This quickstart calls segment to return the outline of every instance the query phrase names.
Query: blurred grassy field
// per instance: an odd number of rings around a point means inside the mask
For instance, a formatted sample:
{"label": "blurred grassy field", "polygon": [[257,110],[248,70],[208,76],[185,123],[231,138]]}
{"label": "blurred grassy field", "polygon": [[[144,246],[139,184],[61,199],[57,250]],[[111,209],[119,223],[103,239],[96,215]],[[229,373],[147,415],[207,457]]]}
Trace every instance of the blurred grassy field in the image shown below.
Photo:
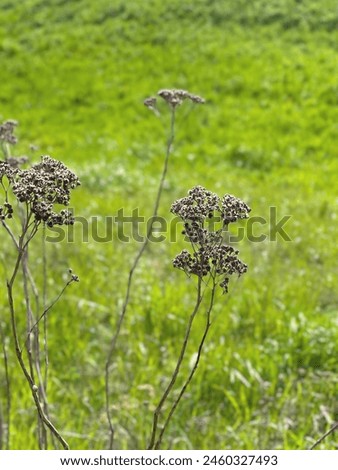
{"label": "blurred grassy field", "polygon": [[[164,87],[185,88],[206,98],[205,106],[179,109],[175,147],[159,214],[169,219],[170,203],[198,183],[220,194],[233,193],[252,206],[252,215],[263,217],[269,222],[270,207],[277,207],[278,217],[292,215],[285,228],[292,241],[240,242],[241,257],[249,266],[248,274],[230,286],[230,296],[217,298],[213,328],[197,373],[166,434],[165,448],[180,449],[307,449],[337,418],[337,254],[338,170],[337,147],[338,113],[336,5],[335,0],[260,0],[130,1],[0,0],[0,119],[14,118],[19,121],[17,154],[28,154],[29,143],[39,146],[34,158],[46,153],[65,162],[80,175],[82,185],[72,197],[76,215],[99,218],[99,228],[104,232],[104,217],[114,215],[123,207],[127,215],[136,207],[144,217],[150,216],[162,165],[170,115],[164,109],[159,120],[143,106],[143,99]],[[50,378],[49,397],[53,419],[74,449],[105,449],[108,437],[104,405],[104,362],[124,293],[128,270],[139,245],[115,240],[106,243],[82,242],[79,225],[73,243],[50,244],[49,291],[51,299],[63,284],[63,274],[70,265],[82,281],[71,288],[49,316]],[[167,241],[151,244],[137,272],[129,314],[120,339],[118,355],[112,377],[114,384],[114,416],[117,426],[117,448],[144,448],[150,436],[152,412],[174,366],[177,351],[194,299],[195,285],[171,267],[171,260],[184,243]],[[35,449],[35,411],[11,350],[13,409],[12,449]],[[1,318],[6,321],[5,276],[11,265],[10,243],[1,232]],[[38,243],[31,259],[38,281],[41,277],[41,258]],[[200,333],[197,325],[184,369],[187,373]],[[333,435],[319,447],[327,450],[338,446]],[[1,362],[0,397],[4,387],[3,366]],[[269,223],[262,230],[268,235]]]}

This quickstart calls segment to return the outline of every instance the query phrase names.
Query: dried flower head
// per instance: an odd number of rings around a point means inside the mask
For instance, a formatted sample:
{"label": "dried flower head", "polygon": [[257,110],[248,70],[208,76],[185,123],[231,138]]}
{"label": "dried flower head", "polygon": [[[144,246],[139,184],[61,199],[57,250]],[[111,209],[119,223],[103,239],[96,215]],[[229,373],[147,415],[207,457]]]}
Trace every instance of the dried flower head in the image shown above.
{"label": "dried flower head", "polygon": [[[228,290],[229,277],[234,274],[241,275],[247,271],[247,265],[238,258],[238,251],[223,242],[222,230],[231,222],[248,217],[250,209],[242,200],[230,195],[226,195],[222,198],[201,186],[197,186],[188,191],[188,196],[173,202],[171,212],[180,217],[184,223],[184,229],[182,233],[186,236],[193,248],[193,253],[184,250],[176,256],[173,262],[173,266],[183,270],[188,276],[193,275],[200,277],[210,276],[215,280],[217,279],[225,294]],[[222,229],[213,230],[206,226],[206,221],[213,217],[218,218],[222,223]]]}
{"label": "dried flower head", "polygon": [[18,168],[22,165],[26,164],[29,160],[29,159],[27,156],[23,155],[24,156],[11,157],[7,158],[7,162],[11,167]]}
{"label": "dried flower head", "polygon": [[3,178],[4,176],[8,179],[9,183],[13,182],[18,172],[18,169],[10,165],[8,161],[0,161],[0,184],[4,183],[3,182]]}
{"label": "dried flower head", "polygon": [[0,178],[3,172],[12,182],[12,189],[14,194],[21,203],[26,203],[34,215],[37,222],[43,221],[49,226],[57,225],[72,224],[74,220],[72,214],[66,210],[62,210],[58,213],[53,210],[54,204],[60,204],[66,206],[69,204],[71,190],[77,187],[80,183],[76,175],[72,172],[61,162],[54,159],[49,156],[43,156],[41,162],[26,170],[18,170],[7,163],[1,162],[0,169]]}
{"label": "dried flower head", "polygon": [[221,217],[225,226],[232,222],[236,222],[237,220],[242,219],[248,218],[248,216],[250,209],[246,203],[239,199],[229,194],[227,194],[222,198],[221,203]]}
{"label": "dried flower head", "polygon": [[0,141],[2,141],[13,145],[17,143],[17,139],[14,135],[14,131],[18,124],[18,122],[14,120],[10,119],[5,121],[0,125]]}
{"label": "dried flower head", "polygon": [[6,201],[1,207],[0,205],[0,220],[5,220],[7,217],[8,219],[12,218],[13,210],[12,205]]}
{"label": "dried flower head", "polygon": [[144,100],[144,105],[150,109],[154,109],[156,107],[157,99],[154,97],[150,97]]}
{"label": "dried flower head", "polygon": [[201,222],[207,218],[211,218],[218,214],[223,223],[226,227],[230,222],[234,222],[238,220],[247,218],[250,211],[250,209],[247,204],[234,196],[227,194],[222,198],[201,186],[196,186],[187,192],[189,195],[176,201],[172,204],[171,212],[180,217],[184,220],[189,221],[190,225],[194,226],[193,222]]}
{"label": "dried flower head", "polygon": [[205,100],[201,97],[197,95],[191,93],[185,90],[179,89],[163,89],[158,92],[158,96],[165,100],[172,108],[174,108],[182,104],[184,100],[189,100],[197,104],[204,104]]}
{"label": "dried flower head", "polygon": [[153,112],[158,116],[160,114],[157,108],[157,99],[154,97],[150,97],[144,100],[144,104],[147,108]]}
{"label": "dried flower head", "polygon": [[70,191],[78,186],[80,183],[76,175],[72,172],[61,162],[54,159],[49,156],[43,156],[41,163],[32,166],[30,169],[21,171],[18,174],[19,177],[13,187],[13,192],[21,202],[29,202],[33,203],[41,200],[50,203],[55,203],[64,205],[68,205],[70,197]]}

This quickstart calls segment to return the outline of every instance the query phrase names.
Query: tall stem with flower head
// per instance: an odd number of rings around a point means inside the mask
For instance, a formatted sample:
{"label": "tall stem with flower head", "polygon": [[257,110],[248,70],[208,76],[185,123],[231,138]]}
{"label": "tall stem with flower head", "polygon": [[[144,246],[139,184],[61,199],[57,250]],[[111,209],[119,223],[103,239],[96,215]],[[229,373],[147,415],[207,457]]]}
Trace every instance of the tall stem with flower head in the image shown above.
{"label": "tall stem with flower head", "polygon": [[[176,256],[173,263],[174,267],[181,269],[190,277],[193,275],[197,276],[198,301],[189,319],[180,354],[174,371],[153,415],[152,431],[148,449],[160,449],[162,442],[163,436],[181,399],[194,376],[201,358],[205,342],[211,326],[211,315],[214,304],[216,288],[218,284],[222,288],[223,293],[227,293],[230,276],[234,274],[241,275],[246,272],[247,267],[238,257],[238,251],[224,243],[222,232],[228,224],[237,220],[247,218],[250,209],[243,201],[228,194],[222,198],[200,186],[196,186],[189,191],[187,197],[178,200],[173,203],[171,210],[174,214],[180,217],[184,223],[183,233],[191,245],[192,251],[184,250]],[[205,326],[201,336],[193,366],[177,396],[169,407],[169,411],[160,432],[158,426],[160,415],[168,400],[178,377],[185,356],[187,345],[191,335],[194,319],[201,309],[202,296],[211,283],[211,291],[209,303],[205,315]],[[221,228],[215,230],[212,226],[208,228],[207,221],[212,220],[221,223]],[[205,286],[201,293],[202,280]]]}
{"label": "tall stem with flower head", "polygon": [[[164,163],[157,192],[153,211],[145,238],[135,257],[131,267],[129,271],[126,290],[122,306],[117,323],[115,332],[111,340],[105,366],[105,388],[106,412],[109,428],[109,449],[113,449],[115,434],[115,430],[112,419],[112,414],[110,408],[110,397],[111,393],[110,382],[110,371],[112,364],[122,326],[126,316],[129,303],[133,278],[137,266],[149,243],[149,239],[153,231],[153,227],[157,217],[161,198],[168,169],[168,164],[174,141],[175,135],[175,124],[177,108],[186,100],[199,104],[204,103],[204,99],[196,95],[194,95],[184,90],[159,90],[158,95],[169,105],[170,111],[170,129],[165,154]],[[148,108],[158,114],[156,98],[150,97],[143,102]]]}
{"label": "tall stem with flower head", "polygon": [[[72,215],[68,210],[54,211],[54,205],[68,205],[71,191],[80,184],[77,176],[68,169],[62,162],[55,160],[48,156],[42,157],[41,162],[26,170],[19,169],[20,164],[24,163],[21,158],[10,157],[10,152],[6,150],[4,154],[4,161],[0,161],[0,189],[4,196],[4,202],[0,207],[0,220],[12,243],[16,254],[14,266],[11,274],[6,280],[10,324],[16,357],[22,373],[28,384],[38,414],[38,444],[40,449],[47,449],[48,445],[47,434],[47,429],[64,449],[69,449],[68,444],[51,420],[48,413],[46,393],[41,372],[39,333],[39,323],[59,299],[68,285],[78,280],[77,276],[71,275],[70,279],[55,300],[40,313],[39,294],[29,267],[28,249],[42,224],[49,226],[72,224],[74,220]],[[13,133],[15,127],[12,121],[6,121],[0,128],[0,140],[8,145],[16,143]],[[18,288],[18,276],[21,269],[23,284],[23,296],[25,303],[26,319],[22,319],[22,312],[16,308],[16,300]],[[35,298],[35,312],[33,309],[31,301],[31,290]],[[22,338],[20,325],[25,322],[25,332]],[[9,379],[8,368],[6,365],[6,380],[9,388]],[[4,344],[5,340],[2,328],[1,340]],[[7,439],[9,448],[9,430]],[[7,422],[10,423],[10,415]]]}

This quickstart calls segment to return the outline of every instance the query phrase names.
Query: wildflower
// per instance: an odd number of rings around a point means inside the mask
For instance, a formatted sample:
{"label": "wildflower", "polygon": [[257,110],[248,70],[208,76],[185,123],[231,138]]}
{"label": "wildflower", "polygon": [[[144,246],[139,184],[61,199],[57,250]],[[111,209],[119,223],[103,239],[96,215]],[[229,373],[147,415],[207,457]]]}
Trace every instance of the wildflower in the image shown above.
{"label": "wildflower", "polygon": [[250,208],[244,202],[237,198],[227,193],[222,199],[221,204],[221,215],[224,225],[227,225],[232,222],[235,222],[240,219],[244,219],[248,217],[248,213],[250,212]]}
{"label": "wildflower", "polygon": [[18,168],[28,162],[29,158],[26,156],[19,156],[17,157],[10,157],[6,160],[9,165],[14,168]]}
{"label": "wildflower", "polygon": [[196,186],[188,191],[188,196],[180,199],[174,202],[171,207],[171,212],[179,216],[184,220],[195,221],[202,221],[216,210],[219,210],[220,204],[220,198],[215,194],[207,190],[201,186]]}
{"label": "wildflower", "polygon": [[11,165],[10,165],[8,161],[0,161],[0,183],[2,183],[3,177],[6,176],[6,177],[10,182],[14,181],[14,179],[18,172],[17,168],[16,168]]}
{"label": "wildflower", "polygon": [[185,249],[174,258],[173,266],[184,271],[188,276],[195,275],[201,278],[209,276],[220,281],[220,285],[224,294],[228,292],[229,277],[234,274],[240,276],[247,271],[247,265],[238,258],[238,251],[223,242],[222,229],[214,230],[205,227],[206,220],[217,215],[223,223],[223,228],[231,222],[248,217],[250,209],[243,201],[231,195],[226,195],[222,198],[200,186],[197,186],[188,191],[189,195],[172,203],[171,212],[180,217],[184,223],[183,235],[186,235],[191,244],[193,249],[192,253]]}
{"label": "wildflower", "polygon": [[165,100],[172,108],[174,108],[182,104],[184,100],[189,100],[197,104],[204,104],[205,100],[201,97],[193,94],[185,90],[179,89],[163,89],[158,92],[158,96]]}
{"label": "wildflower", "polygon": [[69,170],[62,162],[55,160],[49,156],[43,156],[41,163],[32,166],[30,169],[21,171],[18,174],[19,177],[13,187],[13,192],[21,202],[35,203],[41,200],[53,204],[57,204],[68,205],[70,198],[70,191],[79,185],[80,183],[76,175]]}
{"label": "wildflower", "polygon": [[18,123],[17,121],[11,119],[4,121],[0,126],[0,141],[2,141],[11,144],[15,144],[17,143],[17,139],[14,135],[13,133]]}
{"label": "wildflower", "polygon": [[144,105],[150,109],[152,109],[156,108],[157,99],[154,97],[150,97],[144,100]]}
{"label": "wildflower", "polygon": [[158,117],[160,114],[156,106],[157,104],[157,99],[154,97],[150,97],[144,100],[144,105],[149,109],[154,112]]}
{"label": "wildflower", "polygon": [[57,225],[70,225],[74,223],[74,218],[70,211],[62,210],[58,213],[53,210],[54,204],[60,204],[66,206],[69,204],[71,190],[77,187],[80,183],[76,175],[67,168],[63,163],[48,156],[43,156],[41,162],[26,170],[19,170],[6,162],[0,162],[0,181],[5,174],[12,183],[12,189],[14,194],[21,203],[26,203],[33,214],[36,222],[44,222],[50,227]]}
{"label": "wildflower", "polygon": [[6,202],[2,205],[4,206],[0,206],[0,220],[5,220],[6,218],[11,219],[12,217],[13,212],[13,208],[11,204],[7,202]]}

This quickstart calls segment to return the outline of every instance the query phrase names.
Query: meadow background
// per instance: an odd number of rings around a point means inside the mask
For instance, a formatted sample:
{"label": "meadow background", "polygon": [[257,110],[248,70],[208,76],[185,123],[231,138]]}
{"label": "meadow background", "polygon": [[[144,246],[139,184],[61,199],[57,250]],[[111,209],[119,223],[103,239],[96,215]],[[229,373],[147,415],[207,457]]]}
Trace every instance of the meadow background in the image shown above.
{"label": "meadow background", "polygon": [[[76,215],[99,218],[99,229],[104,234],[104,217],[115,215],[121,207],[128,215],[136,207],[145,217],[150,216],[163,161],[170,116],[163,105],[161,120],[143,106],[143,99],[163,88],[183,88],[206,98],[206,105],[192,108],[185,104],[178,112],[176,141],[159,213],[170,220],[170,204],[198,183],[219,194],[232,193],[252,206],[252,215],[269,219],[270,207],[276,207],[278,216],[292,215],[285,228],[292,241],[278,240],[255,243],[245,240],[239,243],[241,258],[250,266],[247,274],[230,285],[230,296],[217,298],[214,323],[199,369],[169,428],[163,447],[175,449],[306,449],[337,420],[337,308],[338,304],[337,233],[338,188],[337,131],[337,6],[335,0],[210,0],[132,1],[0,0],[0,121],[10,118],[19,120],[17,154],[29,154],[33,162],[45,153],[62,160],[80,176],[82,184],[71,199]],[[50,376],[49,397],[53,419],[73,449],[102,449],[107,447],[108,431],[104,407],[104,363],[125,289],[128,271],[138,247],[137,242],[121,243],[113,230],[113,242],[95,243],[89,230],[89,241],[84,243],[78,226],[72,243],[49,243],[49,298],[61,289],[68,266],[82,279],[70,288],[49,317]],[[133,289],[129,312],[120,338],[116,365],[112,374],[114,417],[117,427],[116,448],[144,448],[150,436],[152,412],[174,366],[177,350],[194,298],[195,284],[171,266],[171,260],[185,243],[167,241],[151,244],[139,267]],[[18,371],[12,344],[10,370],[13,387],[11,448],[36,449],[36,413],[25,382]],[[0,232],[1,320],[7,322],[5,278],[13,260],[9,240]],[[31,256],[37,281],[41,280],[41,254],[38,240]],[[4,368],[0,361],[0,399],[3,408]],[[319,448],[337,448],[335,436],[330,436]],[[196,348],[199,336],[197,328],[193,340]],[[33,156],[30,143],[39,146]],[[193,358],[194,343],[188,357]],[[262,232],[268,234],[268,223]]]}

